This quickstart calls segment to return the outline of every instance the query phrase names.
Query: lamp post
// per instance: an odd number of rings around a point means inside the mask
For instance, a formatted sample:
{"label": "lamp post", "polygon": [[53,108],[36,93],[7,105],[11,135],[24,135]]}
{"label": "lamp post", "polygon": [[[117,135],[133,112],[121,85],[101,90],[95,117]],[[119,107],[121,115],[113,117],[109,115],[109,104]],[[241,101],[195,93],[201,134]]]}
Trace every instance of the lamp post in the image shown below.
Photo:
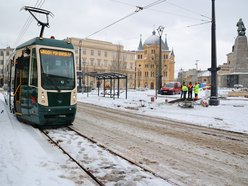
{"label": "lamp post", "polygon": [[160,26],[159,26],[157,30],[159,35],[159,58],[158,71],[157,76],[158,74],[157,87],[156,85],[157,89],[158,94],[160,94],[162,82],[162,39],[161,37],[163,33],[164,27]]}
{"label": "lamp post", "polygon": [[196,64],[195,76],[194,80],[191,81],[198,82],[198,64],[199,60],[196,60],[195,66]]}
{"label": "lamp post", "polygon": [[182,67],[181,66],[180,73],[180,77],[179,75],[180,79],[180,83],[183,84],[183,77],[184,71]]}
{"label": "lamp post", "polygon": [[[162,71],[163,71],[162,83],[164,81],[166,84],[167,80],[167,65],[165,64]],[[164,85],[163,83],[162,88]],[[163,77],[164,77],[164,78],[163,79]]]}
{"label": "lamp post", "polygon": [[221,68],[217,68],[216,48],[216,31],[215,14],[215,0],[212,0],[212,18],[211,35],[211,68],[207,69],[211,72],[211,94],[209,102],[209,105],[215,105],[215,106],[219,105],[219,102],[217,88],[217,71]]}
{"label": "lamp post", "polygon": [[82,41],[80,38],[79,43],[79,90],[82,90],[82,80],[81,82],[82,78],[82,70],[81,67],[82,69],[81,65],[82,55],[81,57],[82,53],[81,51],[82,49]]}
{"label": "lamp post", "polygon": [[83,74],[83,86],[85,89],[86,85],[85,78],[86,71],[85,67],[86,65],[86,61],[81,62],[83,63],[83,68],[84,66],[83,71],[84,69]]}
{"label": "lamp post", "polygon": [[140,88],[140,84],[141,74],[141,64],[139,64],[138,71],[138,88]]}

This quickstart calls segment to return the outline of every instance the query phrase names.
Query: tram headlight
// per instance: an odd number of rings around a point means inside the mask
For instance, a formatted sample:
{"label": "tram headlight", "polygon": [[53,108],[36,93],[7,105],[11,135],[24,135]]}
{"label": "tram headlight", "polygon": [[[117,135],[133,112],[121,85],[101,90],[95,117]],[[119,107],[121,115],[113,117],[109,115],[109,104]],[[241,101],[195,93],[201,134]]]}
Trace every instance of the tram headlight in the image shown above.
{"label": "tram headlight", "polygon": [[45,91],[40,91],[39,94],[38,99],[38,103],[44,106],[48,106],[48,99],[47,92]]}
{"label": "tram headlight", "polygon": [[77,100],[77,99],[76,95],[73,95],[72,98],[73,104],[75,104]]}
{"label": "tram headlight", "polygon": [[46,103],[45,96],[46,95],[41,95],[41,103],[45,104]]}
{"label": "tram headlight", "polygon": [[77,93],[73,91],[72,93],[71,100],[71,104],[76,104],[77,100]]}

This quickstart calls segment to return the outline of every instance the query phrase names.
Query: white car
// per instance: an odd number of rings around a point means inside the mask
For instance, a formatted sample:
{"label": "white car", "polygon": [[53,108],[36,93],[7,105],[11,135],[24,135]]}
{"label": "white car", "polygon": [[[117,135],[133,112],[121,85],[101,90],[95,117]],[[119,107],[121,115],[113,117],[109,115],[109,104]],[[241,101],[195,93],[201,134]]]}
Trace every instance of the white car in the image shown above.
{"label": "white car", "polygon": [[243,88],[243,85],[241,84],[235,84],[234,87],[235,88],[239,89],[237,88]]}

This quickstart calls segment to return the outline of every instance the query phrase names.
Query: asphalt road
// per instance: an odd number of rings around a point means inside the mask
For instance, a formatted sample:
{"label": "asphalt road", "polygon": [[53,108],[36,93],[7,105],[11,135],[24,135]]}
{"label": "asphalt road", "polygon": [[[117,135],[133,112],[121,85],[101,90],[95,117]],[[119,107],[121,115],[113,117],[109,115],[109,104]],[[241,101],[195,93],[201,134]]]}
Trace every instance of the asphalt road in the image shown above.
{"label": "asphalt road", "polygon": [[248,135],[219,130],[158,118],[136,114],[135,111],[129,112],[125,112],[121,110],[108,108],[82,103],[78,103],[78,109],[76,118],[74,122],[73,127],[78,130],[84,135],[96,141],[100,144],[137,163],[141,166],[174,183],[180,185],[248,185]]}

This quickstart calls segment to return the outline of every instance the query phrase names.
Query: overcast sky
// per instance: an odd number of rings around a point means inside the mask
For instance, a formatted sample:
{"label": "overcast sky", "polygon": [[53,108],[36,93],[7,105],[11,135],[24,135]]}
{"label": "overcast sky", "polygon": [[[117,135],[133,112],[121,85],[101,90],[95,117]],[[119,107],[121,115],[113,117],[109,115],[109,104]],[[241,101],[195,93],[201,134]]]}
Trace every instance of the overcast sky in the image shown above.
{"label": "overcast sky", "polygon": [[[195,68],[196,60],[199,60],[198,64],[198,68],[203,70],[211,67],[211,23],[201,24],[210,20],[211,16],[211,0],[168,0],[156,5],[142,10],[104,30],[88,38],[103,40],[122,44],[126,50],[136,50],[138,46],[141,33],[143,42],[151,35],[153,30],[161,26],[165,27],[163,35],[163,40],[166,33],[169,48],[174,50],[176,63],[175,69],[177,73],[182,68],[185,70]],[[0,48],[4,48],[8,46],[13,47],[27,40],[39,35],[40,27],[38,29],[36,21],[32,21],[25,33],[21,32],[29,16],[29,12],[20,9],[24,6],[35,6],[37,3],[54,14],[54,18],[50,18],[50,28],[45,29],[44,36],[49,38],[52,34],[58,39],[63,39],[67,37],[75,37],[84,38],[112,23],[132,13],[137,10],[136,6],[145,7],[157,0],[56,0],[12,0],[10,1],[0,0],[0,18],[1,22],[0,33]],[[216,10],[217,63],[218,65],[226,62],[226,54],[230,52],[235,39],[237,35],[237,29],[236,24],[241,17],[248,30],[248,15],[247,10],[248,4],[248,0],[215,0]],[[200,24],[197,26],[190,26],[190,25]]]}

